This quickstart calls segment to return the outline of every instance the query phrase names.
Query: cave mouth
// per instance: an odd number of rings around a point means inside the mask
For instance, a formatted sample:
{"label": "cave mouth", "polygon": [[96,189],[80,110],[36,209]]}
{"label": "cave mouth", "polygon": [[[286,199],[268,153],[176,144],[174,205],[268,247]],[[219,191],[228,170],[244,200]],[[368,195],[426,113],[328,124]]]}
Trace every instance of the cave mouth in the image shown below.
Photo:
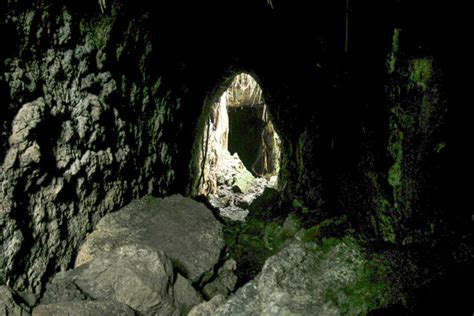
{"label": "cave mouth", "polygon": [[219,209],[221,215],[232,220],[244,220],[253,201],[264,192],[265,188],[276,188],[280,168],[281,146],[281,140],[270,117],[269,109],[263,97],[262,89],[254,78],[246,73],[240,73],[234,76],[229,86],[216,101],[212,103],[206,123],[202,149],[204,159],[200,192],[207,197],[211,205]]}

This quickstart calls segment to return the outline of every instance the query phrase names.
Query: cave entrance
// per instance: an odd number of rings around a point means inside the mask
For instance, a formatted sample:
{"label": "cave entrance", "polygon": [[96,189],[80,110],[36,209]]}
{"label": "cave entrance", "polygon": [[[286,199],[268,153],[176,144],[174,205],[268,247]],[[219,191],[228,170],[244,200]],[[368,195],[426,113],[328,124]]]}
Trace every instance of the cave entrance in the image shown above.
{"label": "cave entrance", "polygon": [[248,212],[248,206],[268,187],[276,187],[280,166],[281,142],[270,117],[268,107],[264,100],[262,90],[257,82],[250,74],[240,73],[234,77],[230,85],[212,105],[206,123],[202,145],[203,161],[199,186],[200,193],[206,196],[211,204],[220,210],[221,215],[236,220],[244,220]]}

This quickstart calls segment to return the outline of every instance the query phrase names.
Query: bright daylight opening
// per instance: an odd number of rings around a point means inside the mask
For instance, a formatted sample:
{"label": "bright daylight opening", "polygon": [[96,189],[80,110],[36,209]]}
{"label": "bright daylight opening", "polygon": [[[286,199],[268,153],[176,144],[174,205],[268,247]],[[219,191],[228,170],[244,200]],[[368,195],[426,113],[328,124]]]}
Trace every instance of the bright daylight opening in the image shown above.
{"label": "bright daylight opening", "polygon": [[276,187],[280,164],[281,141],[270,118],[267,105],[264,100],[262,90],[254,78],[247,74],[241,73],[236,76],[229,87],[212,106],[204,133],[203,150],[205,160],[203,167],[199,191],[208,197],[211,204],[220,210],[221,215],[234,220],[244,220],[248,212],[248,207],[263,192],[266,187]]}

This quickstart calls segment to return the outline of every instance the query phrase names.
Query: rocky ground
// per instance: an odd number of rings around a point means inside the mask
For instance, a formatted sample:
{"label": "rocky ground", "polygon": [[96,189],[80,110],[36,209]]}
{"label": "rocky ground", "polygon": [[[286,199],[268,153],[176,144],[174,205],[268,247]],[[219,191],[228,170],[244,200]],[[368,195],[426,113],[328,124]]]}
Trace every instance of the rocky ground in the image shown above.
{"label": "rocky ground", "polygon": [[[351,237],[326,239],[318,243],[315,236],[325,229],[322,225],[305,230],[296,218],[289,216],[282,225],[273,223],[263,224],[257,235],[257,243],[249,242],[249,236],[244,232],[233,242],[229,242],[223,225],[205,205],[179,195],[161,199],[147,197],[137,200],[120,210],[102,218],[94,231],[88,235],[78,253],[74,268],[57,274],[46,286],[46,290],[38,302],[27,302],[8,287],[0,287],[0,315],[226,315],[320,315],[362,314],[389,302],[389,295],[386,285],[379,276],[381,268],[388,269],[367,257],[359,243]],[[242,245],[261,259],[264,263],[259,272],[252,280],[236,290],[238,262],[244,257],[235,252],[236,244]]]}
{"label": "rocky ground", "polygon": [[221,158],[217,167],[216,177],[217,179],[217,192],[208,197],[210,204],[219,210],[221,216],[234,221],[244,221],[249,212],[248,208],[255,199],[260,196],[267,187],[274,188],[277,183],[277,175],[271,175],[259,177],[255,177],[244,166],[237,153],[232,155],[226,151]]}

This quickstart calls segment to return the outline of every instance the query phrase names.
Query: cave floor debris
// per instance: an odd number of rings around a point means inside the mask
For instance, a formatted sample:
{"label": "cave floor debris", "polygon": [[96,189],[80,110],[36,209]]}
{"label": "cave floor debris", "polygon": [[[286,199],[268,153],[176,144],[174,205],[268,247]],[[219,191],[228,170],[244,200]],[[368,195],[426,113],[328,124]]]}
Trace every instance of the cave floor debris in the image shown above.
{"label": "cave floor debris", "polygon": [[209,201],[212,206],[218,209],[221,216],[234,221],[244,221],[249,213],[249,207],[255,199],[261,195],[266,188],[275,188],[277,184],[277,175],[267,175],[259,177],[254,177],[244,166],[237,154],[230,156],[230,152],[219,164],[216,175],[217,179],[217,189],[215,193],[208,196]]}

